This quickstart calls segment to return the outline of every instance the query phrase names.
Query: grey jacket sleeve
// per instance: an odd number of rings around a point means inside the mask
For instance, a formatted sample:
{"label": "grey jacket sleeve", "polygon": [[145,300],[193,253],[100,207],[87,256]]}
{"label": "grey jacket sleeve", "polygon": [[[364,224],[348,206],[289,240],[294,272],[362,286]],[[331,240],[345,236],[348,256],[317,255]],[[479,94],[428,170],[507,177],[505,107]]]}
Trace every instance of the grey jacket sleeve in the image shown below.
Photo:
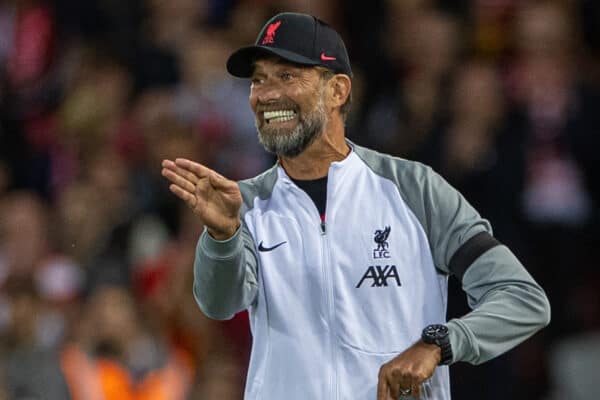
{"label": "grey jacket sleeve", "polygon": [[255,252],[254,240],[243,222],[233,237],[225,241],[214,240],[205,229],[198,242],[194,267],[194,277],[193,290],[194,296],[201,310],[210,318],[222,320],[231,318],[238,312],[249,307],[255,300],[257,296],[257,258]]}
{"label": "grey jacket sleeve", "polygon": [[413,183],[421,186],[421,199],[414,198],[410,201],[428,236],[435,265],[442,272],[455,275],[461,282],[472,311],[460,318],[447,322],[453,353],[453,362],[464,361],[474,364],[482,363],[507,351],[526,339],[550,322],[550,307],[546,294],[507,247],[502,245],[493,238],[490,225],[468,203],[461,194],[428,167],[420,166],[414,177],[418,180]]}
{"label": "grey jacket sleeve", "polygon": [[454,356],[453,361],[464,361],[474,364],[482,363],[511,349],[545,326],[550,322],[550,306],[546,296],[540,287],[506,246],[498,245],[481,254],[471,265],[463,276],[462,286],[467,294],[468,302],[473,311],[460,318],[454,319],[447,323],[450,333],[450,338]]}

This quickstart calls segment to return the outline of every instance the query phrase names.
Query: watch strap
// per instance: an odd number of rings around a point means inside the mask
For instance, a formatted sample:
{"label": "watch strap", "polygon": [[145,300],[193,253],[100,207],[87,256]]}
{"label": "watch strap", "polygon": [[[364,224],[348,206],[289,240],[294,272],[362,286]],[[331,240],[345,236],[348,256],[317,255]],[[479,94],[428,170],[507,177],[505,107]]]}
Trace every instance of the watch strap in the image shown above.
{"label": "watch strap", "polygon": [[453,358],[453,354],[450,341],[448,329],[445,325],[435,324],[434,325],[430,325],[424,328],[422,334],[422,338],[423,342],[430,344],[435,344],[440,348],[441,352],[441,357],[439,365],[447,365],[451,363]]}

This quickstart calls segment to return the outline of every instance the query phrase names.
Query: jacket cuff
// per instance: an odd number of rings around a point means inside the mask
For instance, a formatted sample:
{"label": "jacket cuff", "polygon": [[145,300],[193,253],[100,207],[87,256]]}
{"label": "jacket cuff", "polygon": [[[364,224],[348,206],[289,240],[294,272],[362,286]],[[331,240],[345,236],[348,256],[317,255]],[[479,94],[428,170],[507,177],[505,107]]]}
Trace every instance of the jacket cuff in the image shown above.
{"label": "jacket cuff", "polygon": [[446,323],[447,328],[448,327],[451,346],[453,354],[453,358],[450,364],[460,361],[468,361],[472,359],[476,359],[479,355],[473,354],[477,352],[475,347],[473,345],[473,335],[469,328],[461,321],[457,319],[453,319]]}
{"label": "jacket cuff", "polygon": [[227,259],[231,258],[243,248],[243,242],[241,232],[241,224],[231,238],[222,241],[214,239],[208,232],[206,227],[201,235],[198,245],[197,251],[201,250],[209,257],[215,259]]}

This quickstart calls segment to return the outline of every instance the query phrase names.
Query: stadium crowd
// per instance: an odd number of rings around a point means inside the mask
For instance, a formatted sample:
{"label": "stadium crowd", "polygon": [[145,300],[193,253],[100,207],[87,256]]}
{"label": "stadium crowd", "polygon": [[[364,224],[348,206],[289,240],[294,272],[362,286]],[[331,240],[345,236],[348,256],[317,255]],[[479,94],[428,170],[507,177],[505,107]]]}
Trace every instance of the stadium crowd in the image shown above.
{"label": "stadium crowd", "polygon": [[[202,316],[191,294],[192,266],[196,242],[202,228],[195,217],[172,196],[160,174],[161,160],[182,157],[198,160],[232,179],[250,178],[275,162],[259,145],[248,100],[249,82],[229,77],[224,62],[234,48],[253,42],[263,22],[280,10],[309,12],[334,25],[345,39],[354,71],[352,111],[347,122],[350,138],[356,143],[432,165],[493,224],[495,236],[512,248],[550,297],[553,313],[551,326],[508,353],[479,367],[457,364],[451,367],[452,389],[456,399],[599,399],[600,388],[594,380],[600,367],[600,152],[600,3],[592,0],[373,0],[369,1],[263,0],[53,0],[0,0],[0,399],[153,399],[241,399],[251,338],[245,313],[223,323]],[[466,312],[466,298],[451,279],[450,316]]]}

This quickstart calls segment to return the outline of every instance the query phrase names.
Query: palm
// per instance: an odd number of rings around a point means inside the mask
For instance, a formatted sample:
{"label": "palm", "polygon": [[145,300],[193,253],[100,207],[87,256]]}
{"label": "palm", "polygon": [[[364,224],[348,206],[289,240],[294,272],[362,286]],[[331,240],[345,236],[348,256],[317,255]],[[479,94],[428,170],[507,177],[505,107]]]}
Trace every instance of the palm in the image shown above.
{"label": "palm", "polygon": [[187,204],[200,218],[211,234],[218,239],[224,239],[229,237],[234,233],[240,222],[239,212],[242,204],[242,197],[237,183],[227,179],[210,169],[200,164],[184,159],[177,159],[176,161],[164,160],[162,164],[163,168],[162,173],[171,183],[170,190]]}
{"label": "palm", "polygon": [[227,221],[238,217],[242,202],[242,197],[238,186],[232,181],[235,185],[228,188],[216,187],[211,184],[209,178],[205,178],[196,184],[195,195],[195,204],[192,205],[192,209],[207,226],[221,226],[226,225]]}

